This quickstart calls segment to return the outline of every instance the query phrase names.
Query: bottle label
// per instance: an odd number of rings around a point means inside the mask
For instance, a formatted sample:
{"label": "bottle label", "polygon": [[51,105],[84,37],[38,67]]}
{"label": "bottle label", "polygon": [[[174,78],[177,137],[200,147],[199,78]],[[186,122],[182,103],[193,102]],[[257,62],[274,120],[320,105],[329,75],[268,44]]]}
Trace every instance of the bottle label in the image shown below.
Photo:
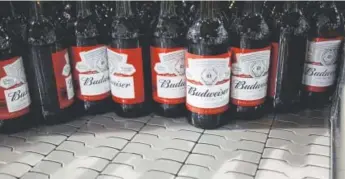
{"label": "bottle label", "polygon": [[203,56],[186,53],[186,71],[187,86],[186,103],[187,109],[191,111],[196,113],[209,115],[214,114],[218,114],[226,111],[228,108],[230,89],[230,81],[231,65],[229,53],[219,55],[207,56]]}
{"label": "bottle label", "polygon": [[232,77],[231,98],[231,102],[235,105],[248,107],[252,106],[256,106],[264,103],[265,98],[267,94],[267,86],[269,65],[270,55],[270,47],[259,49],[249,49],[231,48],[233,56],[232,61],[233,64],[232,69]]}
{"label": "bottle label", "polygon": [[107,51],[108,61],[109,65],[110,77],[111,88],[112,98],[115,102],[122,104],[134,104],[143,103],[145,99],[145,95],[144,76],[143,67],[142,50],[141,48],[125,49],[118,49],[109,47]]}
{"label": "bottle label", "polygon": [[7,60],[0,61],[0,120],[4,120],[19,117],[29,112],[29,106],[31,103],[28,86],[25,74],[22,57],[15,57]]}
{"label": "bottle label", "polygon": [[157,102],[165,104],[180,104],[185,102],[186,91],[185,84],[186,84],[185,77],[185,69],[184,65],[185,53],[185,48],[161,48],[151,47],[151,61],[153,92],[153,99]]}
{"label": "bottle label", "polygon": [[56,81],[58,96],[60,107],[62,109],[72,105],[74,101],[74,91],[71,72],[71,68],[67,49],[65,49],[52,54],[52,58],[54,69],[54,73]]}
{"label": "bottle label", "polygon": [[325,92],[328,88],[334,84],[336,75],[337,59],[338,59],[339,49],[342,41],[342,37],[337,38],[328,39],[322,38],[316,38],[312,41],[308,41],[308,49],[307,58],[304,65],[304,71],[303,76],[302,83],[307,91],[314,92]]}
{"label": "bottle label", "polygon": [[277,79],[278,61],[278,57],[279,47],[278,43],[274,42],[271,45],[271,50],[270,67],[269,76],[269,80],[268,84],[269,86],[267,90],[267,93],[269,97],[274,98],[276,94],[276,87]]}
{"label": "bottle label", "polygon": [[77,47],[72,47],[73,61],[73,65],[75,70],[73,72],[74,82],[77,88],[77,96],[80,100],[91,101],[96,101],[101,100],[107,98],[110,94],[110,83],[109,78],[108,63],[106,53],[107,48],[105,46],[101,46],[97,46]]}

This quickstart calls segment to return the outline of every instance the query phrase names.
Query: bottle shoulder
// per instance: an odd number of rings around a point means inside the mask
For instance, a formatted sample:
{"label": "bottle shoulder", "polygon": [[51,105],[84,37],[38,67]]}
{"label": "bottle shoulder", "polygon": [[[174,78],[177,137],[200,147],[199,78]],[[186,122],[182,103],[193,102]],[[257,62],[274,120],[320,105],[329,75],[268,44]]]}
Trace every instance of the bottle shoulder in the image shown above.
{"label": "bottle shoulder", "polygon": [[310,28],[310,25],[307,19],[302,13],[297,11],[298,12],[290,12],[282,13],[282,14],[279,18],[274,21],[274,27],[273,31],[283,32],[291,34],[295,36],[303,36],[307,35]]}
{"label": "bottle shoulder", "polygon": [[115,38],[124,39],[132,39],[139,38],[140,34],[140,32],[138,22],[135,16],[123,17],[117,17],[115,16],[112,21],[111,26],[111,37],[117,39]]}
{"label": "bottle shoulder", "polygon": [[44,17],[43,17],[39,19],[30,19],[28,25],[28,35],[27,33],[28,39],[28,43],[32,45],[44,45],[51,44],[56,42],[56,35],[54,26],[52,22],[48,19]]}
{"label": "bottle shoulder", "polygon": [[188,28],[187,35],[187,40],[193,43],[217,44],[224,44],[227,40],[228,42],[228,33],[221,19],[217,17],[212,19],[203,20],[199,18]]}
{"label": "bottle shoulder", "polygon": [[311,18],[310,27],[311,25],[311,31],[310,35],[313,36],[326,36],[324,37],[331,36],[343,36],[344,34],[344,23],[340,13],[338,12],[336,8],[320,8],[318,12],[315,12]]}
{"label": "bottle shoulder", "polygon": [[96,22],[92,15],[87,16],[82,18],[77,18],[74,24],[75,28],[75,33],[76,37],[85,38],[92,38],[98,36],[99,34],[96,24]]}
{"label": "bottle shoulder", "polygon": [[187,25],[185,21],[180,17],[176,16],[169,17],[165,16],[166,17],[160,16],[152,23],[152,33],[153,37],[158,38],[178,38],[182,37],[185,38],[186,33],[187,29]]}
{"label": "bottle shoulder", "polygon": [[7,49],[11,48],[12,44],[12,39],[10,35],[6,29],[2,26],[0,26],[0,51],[3,51]]}
{"label": "bottle shoulder", "polygon": [[266,21],[263,17],[262,15],[257,15],[253,16],[245,16],[236,18],[229,28],[229,32],[237,36],[244,37],[250,40],[257,40],[266,39],[270,37],[271,32],[268,25]]}

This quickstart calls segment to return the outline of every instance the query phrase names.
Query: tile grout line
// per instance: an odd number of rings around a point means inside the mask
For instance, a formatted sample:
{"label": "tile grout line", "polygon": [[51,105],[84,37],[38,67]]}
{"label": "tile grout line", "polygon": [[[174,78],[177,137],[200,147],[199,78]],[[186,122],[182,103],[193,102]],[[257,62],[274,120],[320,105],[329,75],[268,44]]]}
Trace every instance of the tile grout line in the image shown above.
{"label": "tile grout line", "polygon": [[260,159],[258,163],[257,168],[254,175],[253,179],[255,179],[259,170],[259,168],[261,161],[263,158],[263,154],[266,148],[267,142],[269,138],[269,136],[273,126],[276,119],[277,115],[276,113],[272,113],[273,115],[273,117],[271,125],[269,126],[269,130],[267,134],[266,141],[265,141],[263,150],[261,154]]}
{"label": "tile grout line", "polygon": [[[153,115],[148,116],[151,118],[147,121],[143,123],[145,124],[141,127],[140,128],[138,131],[136,131],[135,135],[131,136],[133,137],[128,140],[128,141],[119,151],[111,160],[108,160],[111,162],[108,164],[100,171],[99,173],[98,171],[99,175],[97,175],[95,179],[98,178],[107,167],[108,165],[109,167],[109,164],[111,164],[112,161],[121,153],[124,148],[125,150],[125,148],[139,133],[147,124],[148,123],[156,116]],[[117,115],[116,117],[118,117]]]}
{"label": "tile grout line", "polygon": [[[76,127],[74,126],[76,130],[70,135],[64,140],[59,144],[55,146],[53,150],[51,151],[46,155],[45,154],[43,159],[42,157],[42,161],[41,159],[36,165],[32,166],[30,170],[23,175],[25,175],[27,173],[32,172],[39,173],[41,172],[36,172],[31,170],[38,165],[43,161],[44,161],[46,157],[50,155],[52,152],[56,151],[57,148],[63,143],[69,139],[67,138],[70,138],[73,134],[77,133],[80,129],[86,125],[87,125],[88,121],[90,121],[90,119],[81,119],[79,120],[84,120],[85,122],[84,124],[78,127]],[[79,119],[75,119],[73,120],[72,120],[66,123],[60,124],[61,125],[68,125],[69,127],[68,123]],[[48,175],[48,179],[52,178],[50,177],[52,176]],[[46,127],[52,127],[50,126],[43,126]],[[48,174],[42,173],[43,174],[47,175]],[[22,176],[18,178],[24,177]],[[73,127],[72,125],[71,127]]]}
{"label": "tile grout line", "polygon": [[194,145],[189,152],[189,153],[185,159],[182,163],[181,167],[179,168],[175,175],[174,179],[175,179],[177,178],[179,173],[182,169],[183,167],[186,163],[186,162],[191,154],[192,154],[194,149],[203,135],[204,135],[205,129],[203,129],[203,130],[200,134],[200,135],[194,144]]}

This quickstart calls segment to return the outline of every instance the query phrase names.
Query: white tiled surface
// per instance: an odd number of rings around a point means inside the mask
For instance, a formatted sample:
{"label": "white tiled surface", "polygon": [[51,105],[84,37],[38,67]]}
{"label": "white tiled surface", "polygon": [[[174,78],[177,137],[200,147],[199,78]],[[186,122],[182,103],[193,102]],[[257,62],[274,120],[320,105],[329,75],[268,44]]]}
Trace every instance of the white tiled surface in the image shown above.
{"label": "white tiled surface", "polygon": [[80,119],[69,123],[56,126],[35,128],[27,131],[7,136],[0,134],[0,179],[7,179],[157,179],[329,179],[330,138],[327,121],[328,109],[318,111],[304,111],[297,114],[275,115],[270,115],[255,121],[235,121],[217,130],[203,130],[195,128],[186,123],[185,119],[167,119],[155,116],[133,119],[123,119],[112,113]]}

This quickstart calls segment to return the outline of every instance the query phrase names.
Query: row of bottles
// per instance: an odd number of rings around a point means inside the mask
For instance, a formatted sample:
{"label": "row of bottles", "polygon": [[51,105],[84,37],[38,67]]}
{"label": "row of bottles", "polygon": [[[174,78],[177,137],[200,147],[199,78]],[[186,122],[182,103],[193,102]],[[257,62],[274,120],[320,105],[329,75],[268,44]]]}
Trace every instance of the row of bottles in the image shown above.
{"label": "row of bottles", "polygon": [[1,131],[12,132],[33,124],[35,119],[51,124],[67,121],[77,116],[98,114],[113,111],[124,117],[138,117],[150,114],[153,111],[163,116],[170,117],[186,116],[190,123],[200,128],[215,128],[235,118],[254,119],[261,117],[270,110],[288,112],[306,107],[317,107],[327,104],[334,88],[344,30],[343,19],[333,2],[318,2],[318,10],[312,15],[304,15],[305,10],[296,2],[274,3],[269,7],[266,3],[262,9],[262,2],[247,2],[242,6],[236,6],[233,1],[228,7],[232,10],[224,9],[219,2],[209,1],[188,4],[171,1],[162,1],[158,9],[156,3],[145,3],[122,1],[95,4],[93,10],[88,1],[77,1],[74,9],[72,2],[66,2],[58,4],[36,1],[30,3],[30,14],[26,22],[25,16],[16,13],[10,2],[12,11],[0,27],[0,69]]}

